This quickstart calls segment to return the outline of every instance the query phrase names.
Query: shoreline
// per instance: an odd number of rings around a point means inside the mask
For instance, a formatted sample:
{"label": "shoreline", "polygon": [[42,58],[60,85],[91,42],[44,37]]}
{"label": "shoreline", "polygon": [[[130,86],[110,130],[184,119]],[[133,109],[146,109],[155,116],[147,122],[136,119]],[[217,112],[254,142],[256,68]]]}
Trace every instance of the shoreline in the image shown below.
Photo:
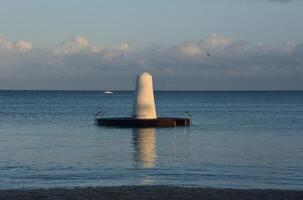
{"label": "shoreline", "polygon": [[266,189],[223,189],[200,187],[190,187],[168,186],[160,185],[162,186],[117,186],[95,187],[58,188],[48,189],[20,189],[0,190],[0,200],[11,199],[29,199],[33,200],[38,199],[114,199],[181,199],[194,199],[217,200],[257,200],[261,199],[270,200],[303,200],[303,190]]}

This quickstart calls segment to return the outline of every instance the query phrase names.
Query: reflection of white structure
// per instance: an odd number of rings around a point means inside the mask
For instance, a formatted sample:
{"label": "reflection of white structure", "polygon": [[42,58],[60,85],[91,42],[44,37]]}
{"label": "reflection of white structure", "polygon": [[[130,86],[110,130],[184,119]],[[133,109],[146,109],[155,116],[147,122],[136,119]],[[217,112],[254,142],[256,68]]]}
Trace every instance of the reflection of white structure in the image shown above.
{"label": "reflection of white structure", "polygon": [[145,72],[139,75],[138,74],[136,85],[135,97],[133,110],[132,117],[136,119],[156,119],[157,117],[154,98],[153,85],[152,77],[149,73]]}
{"label": "reflection of white structure", "polygon": [[141,168],[150,168],[154,167],[156,158],[156,133],[154,128],[142,128],[140,129],[134,129],[133,132],[133,140],[135,147],[135,155],[137,163]]}

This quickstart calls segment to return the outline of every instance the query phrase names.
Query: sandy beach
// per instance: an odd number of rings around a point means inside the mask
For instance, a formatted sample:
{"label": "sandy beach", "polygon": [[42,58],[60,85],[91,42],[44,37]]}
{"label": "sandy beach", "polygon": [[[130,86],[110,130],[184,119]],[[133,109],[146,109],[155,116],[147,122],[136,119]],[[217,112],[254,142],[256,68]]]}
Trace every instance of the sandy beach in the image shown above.
{"label": "sandy beach", "polygon": [[0,190],[0,200],[9,199],[23,199],[27,200],[44,199],[82,199],[80,200],[87,199],[95,200],[106,199],[139,199],[143,200],[160,199],[166,200],[171,199],[177,200],[186,199],[222,200],[295,200],[303,200],[303,191],[285,190],[253,189],[246,190],[242,189],[224,189],[202,188],[183,187],[165,186],[123,186],[119,187],[96,187],[65,189],[61,188],[51,189],[16,190]]}

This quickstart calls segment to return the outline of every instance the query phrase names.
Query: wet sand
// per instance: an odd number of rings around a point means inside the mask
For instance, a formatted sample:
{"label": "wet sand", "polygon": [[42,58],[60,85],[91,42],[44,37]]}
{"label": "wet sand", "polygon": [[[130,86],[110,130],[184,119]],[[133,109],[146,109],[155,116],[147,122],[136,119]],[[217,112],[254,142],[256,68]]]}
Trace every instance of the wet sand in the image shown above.
{"label": "wet sand", "polygon": [[44,199],[56,200],[61,199],[74,199],[78,200],[90,199],[95,200],[106,199],[135,199],[146,200],[159,199],[163,200],[172,199],[176,200],[183,199],[192,199],[215,200],[289,200],[303,200],[303,191],[281,190],[270,190],[252,189],[248,190],[236,189],[224,189],[202,188],[179,187],[167,186],[122,186],[120,187],[97,187],[65,189],[60,188],[54,189],[45,189],[23,190],[0,190],[0,200],[9,199],[23,199],[27,200]]}

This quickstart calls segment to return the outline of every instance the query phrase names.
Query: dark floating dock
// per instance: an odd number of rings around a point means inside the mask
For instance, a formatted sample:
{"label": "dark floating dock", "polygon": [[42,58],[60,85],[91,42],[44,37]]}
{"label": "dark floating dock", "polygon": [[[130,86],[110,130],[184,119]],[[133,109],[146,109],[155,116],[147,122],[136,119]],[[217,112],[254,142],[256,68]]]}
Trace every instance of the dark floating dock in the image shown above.
{"label": "dark floating dock", "polygon": [[96,124],[101,126],[116,127],[166,127],[187,126],[191,126],[191,119],[189,118],[167,118],[147,119],[138,119],[123,117],[119,118],[96,118]]}

